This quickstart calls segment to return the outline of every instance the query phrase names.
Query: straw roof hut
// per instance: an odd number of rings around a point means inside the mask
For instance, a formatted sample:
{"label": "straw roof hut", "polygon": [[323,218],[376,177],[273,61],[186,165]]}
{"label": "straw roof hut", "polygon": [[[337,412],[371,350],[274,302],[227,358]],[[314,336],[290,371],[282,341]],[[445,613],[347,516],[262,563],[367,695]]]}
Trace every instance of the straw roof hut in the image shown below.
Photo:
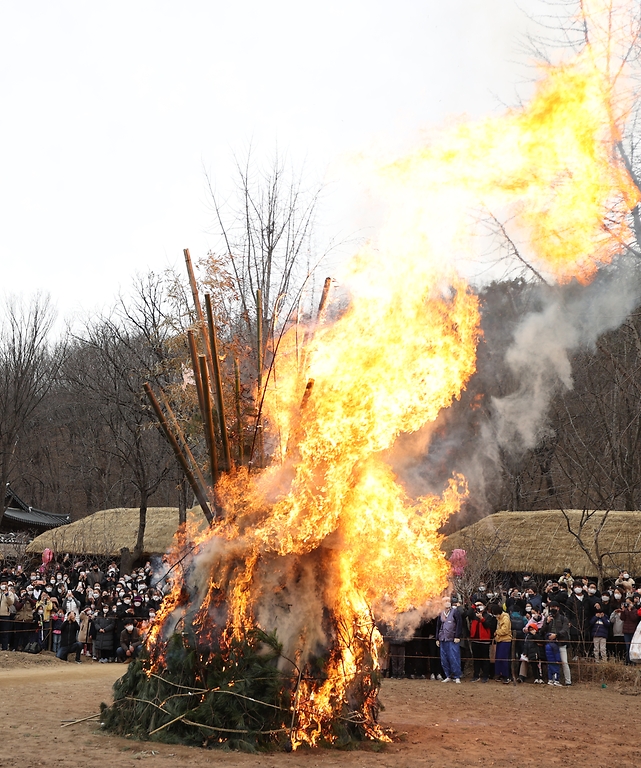
{"label": "straw roof hut", "polygon": [[[27,553],[40,553],[46,548],[59,552],[118,557],[122,548],[126,547],[133,551],[137,536],[139,517],[139,508],[115,508],[100,511],[68,525],[45,532],[34,539],[27,548]],[[143,556],[168,552],[178,527],[178,509],[165,507],[148,507],[143,549]],[[207,523],[201,510],[198,506],[187,511],[188,523],[204,527]]]}
{"label": "straw roof hut", "polygon": [[[500,512],[489,516],[448,536],[441,546],[449,557],[453,549],[460,548],[472,553],[476,551],[487,552],[489,570],[508,572],[530,571],[542,575],[561,574],[564,568],[570,567],[573,574],[588,577],[597,577],[596,570],[570,533],[563,512],[557,510]],[[610,511],[598,539],[599,548],[602,553],[610,553],[603,560],[606,577],[616,576],[621,568],[627,568],[632,575],[641,576],[641,511]],[[595,528],[600,524],[605,513],[596,512],[583,530],[582,538],[594,556],[595,550],[593,537]],[[582,513],[580,510],[566,510],[572,529],[578,531]]]}

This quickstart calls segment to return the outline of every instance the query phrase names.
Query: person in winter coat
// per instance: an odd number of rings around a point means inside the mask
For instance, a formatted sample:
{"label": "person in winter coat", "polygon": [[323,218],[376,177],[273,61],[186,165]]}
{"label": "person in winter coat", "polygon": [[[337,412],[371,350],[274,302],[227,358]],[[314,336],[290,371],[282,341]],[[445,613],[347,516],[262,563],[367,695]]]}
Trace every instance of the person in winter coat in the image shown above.
{"label": "person in winter coat", "polygon": [[91,620],[90,618],[91,608],[87,607],[80,613],[80,629],[78,635],[78,642],[82,643],[83,645],[82,655],[91,655],[91,641],[90,632]]}
{"label": "person in winter coat", "polygon": [[516,682],[525,683],[528,675],[528,664],[532,664],[534,675],[534,683],[539,684],[543,684],[542,671],[542,664],[541,662],[544,657],[543,642],[543,634],[542,623],[538,623],[531,619],[526,625],[524,629],[525,640],[524,641],[523,652],[520,657],[520,662],[519,674]]}
{"label": "person in winter coat", "polygon": [[78,632],[80,628],[75,614],[72,610],[67,616],[61,627],[60,644],[56,657],[63,661],[68,661],[68,655],[75,652],[75,659],[76,663],[81,663],[80,654],[83,645],[77,641]]}
{"label": "person in winter coat", "polygon": [[458,610],[452,606],[451,598],[445,597],[443,601],[443,608],[436,621],[436,643],[439,648],[441,662],[445,675],[443,682],[454,680],[457,684],[461,682],[461,669],[460,644],[462,633],[462,617]]}
{"label": "person in winter coat", "polygon": [[473,657],[473,677],[471,682],[487,682],[489,678],[490,664],[489,656],[491,643],[497,624],[495,617],[487,612],[485,604],[479,600],[467,613],[470,629],[470,639]]}
{"label": "person in winter coat", "polygon": [[128,621],[120,636],[120,644],[116,651],[117,658],[120,662],[133,660],[139,656],[143,646],[142,639],[139,631],[132,621]]}
{"label": "person in winter coat", "polygon": [[19,600],[15,604],[17,611],[15,615],[14,632],[14,646],[18,651],[22,651],[28,644],[31,640],[31,635],[34,629],[34,612],[36,601],[28,595],[27,590],[21,590]]}
{"label": "person in winter coat", "polygon": [[56,609],[51,615],[52,643],[52,650],[56,655],[60,646],[61,632],[64,621],[64,613],[60,610]]}
{"label": "person in winter coat", "polygon": [[13,621],[16,609],[15,605],[16,597],[13,588],[9,588],[7,580],[4,578],[0,584],[0,645],[3,651],[8,651],[12,640],[13,632]]}
{"label": "person in winter coat", "polygon": [[109,659],[114,657],[114,640],[115,616],[110,615],[110,610],[107,605],[103,605],[101,610],[102,614],[97,616],[94,620],[95,637],[93,646],[95,657],[101,663],[107,663]]}
{"label": "person in winter coat", "polygon": [[559,649],[559,644],[567,644],[570,636],[570,626],[567,618],[560,613],[560,607],[558,603],[552,602],[549,607],[549,613],[543,625],[543,631],[546,642],[545,649],[546,656],[548,663],[548,685],[561,686],[559,665],[561,661],[561,655]]}
{"label": "person in winter coat", "polygon": [[512,645],[512,626],[509,614],[503,611],[500,606],[492,606],[491,607],[491,613],[496,617],[497,625],[495,632],[494,639],[496,646],[495,669],[495,680],[502,680],[506,683],[511,683],[510,660]]}
{"label": "person in winter coat", "polygon": [[591,606],[586,592],[583,588],[583,583],[577,580],[574,583],[572,595],[568,598],[566,606],[567,615],[569,619],[571,628],[570,634],[576,644],[575,646],[576,656],[588,656],[589,622],[591,615]]}
{"label": "person in winter coat", "polygon": [[595,614],[590,620],[590,625],[594,646],[594,656],[596,661],[607,661],[607,652],[606,648],[610,622],[608,617],[602,609],[599,603],[596,603],[594,607],[595,609]]}

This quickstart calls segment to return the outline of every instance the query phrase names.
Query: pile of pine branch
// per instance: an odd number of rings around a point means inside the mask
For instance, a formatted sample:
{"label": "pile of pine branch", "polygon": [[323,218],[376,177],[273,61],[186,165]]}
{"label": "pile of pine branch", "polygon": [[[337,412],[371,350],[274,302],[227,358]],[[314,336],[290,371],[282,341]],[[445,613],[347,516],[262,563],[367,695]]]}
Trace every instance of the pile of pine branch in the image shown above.
{"label": "pile of pine branch", "polygon": [[259,749],[286,748],[290,744],[289,725],[291,715],[292,681],[277,669],[280,648],[274,636],[255,629],[242,640],[231,639],[225,646],[214,649],[195,645],[186,635],[174,634],[166,644],[163,667],[154,673],[149,659],[145,657],[130,663],[126,674],[114,684],[114,703],[109,707],[102,705],[101,720],[105,729],[119,735],[142,739],[203,746],[215,746],[252,751]]}

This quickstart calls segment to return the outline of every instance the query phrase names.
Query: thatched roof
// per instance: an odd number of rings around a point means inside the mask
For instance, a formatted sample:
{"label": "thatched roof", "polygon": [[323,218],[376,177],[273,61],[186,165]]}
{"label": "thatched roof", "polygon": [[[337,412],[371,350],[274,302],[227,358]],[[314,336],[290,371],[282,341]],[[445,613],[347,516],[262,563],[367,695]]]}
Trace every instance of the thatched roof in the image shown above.
{"label": "thatched roof", "polygon": [[[588,559],[569,532],[564,514],[557,510],[538,511],[500,512],[489,516],[447,537],[442,546],[448,555],[456,548],[486,553],[490,570],[509,572],[530,571],[536,574],[561,574],[564,568],[569,567],[574,575],[592,577],[598,575]],[[641,576],[641,511],[611,511],[599,536],[600,551],[613,553],[604,559],[607,576],[617,575],[620,568],[627,568],[632,575]],[[592,536],[593,531],[601,522],[605,513],[596,512],[584,529],[582,539],[595,551]],[[578,530],[582,512],[578,510],[567,510],[572,530]]]}
{"label": "thatched roof", "polygon": [[[76,554],[119,556],[122,548],[127,546],[132,552],[135,545],[138,530],[139,512],[138,508],[116,508],[114,509],[102,510],[71,524],[45,532],[34,539],[27,548],[28,553],[41,553],[46,547],[56,552],[68,552]],[[147,519],[144,540],[144,555],[168,552],[178,525],[178,508],[150,507],[147,511]],[[206,522],[201,509],[197,506],[187,512],[188,522]]]}

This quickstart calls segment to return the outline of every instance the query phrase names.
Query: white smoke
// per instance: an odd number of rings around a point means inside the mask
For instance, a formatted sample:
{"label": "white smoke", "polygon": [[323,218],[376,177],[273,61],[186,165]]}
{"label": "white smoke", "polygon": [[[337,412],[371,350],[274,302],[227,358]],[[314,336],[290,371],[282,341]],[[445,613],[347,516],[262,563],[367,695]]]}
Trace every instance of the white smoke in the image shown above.
{"label": "white smoke", "polygon": [[506,397],[493,399],[493,423],[497,442],[500,447],[515,455],[534,448],[548,431],[547,416],[550,403],[556,392],[573,388],[572,369],[569,354],[581,348],[593,348],[601,335],[619,327],[640,301],[638,268],[630,259],[622,258],[615,266],[601,272],[593,282],[586,286],[575,284],[554,289],[548,295],[542,309],[526,315],[516,329],[512,344],[507,351],[505,359],[518,384],[518,388]]}

